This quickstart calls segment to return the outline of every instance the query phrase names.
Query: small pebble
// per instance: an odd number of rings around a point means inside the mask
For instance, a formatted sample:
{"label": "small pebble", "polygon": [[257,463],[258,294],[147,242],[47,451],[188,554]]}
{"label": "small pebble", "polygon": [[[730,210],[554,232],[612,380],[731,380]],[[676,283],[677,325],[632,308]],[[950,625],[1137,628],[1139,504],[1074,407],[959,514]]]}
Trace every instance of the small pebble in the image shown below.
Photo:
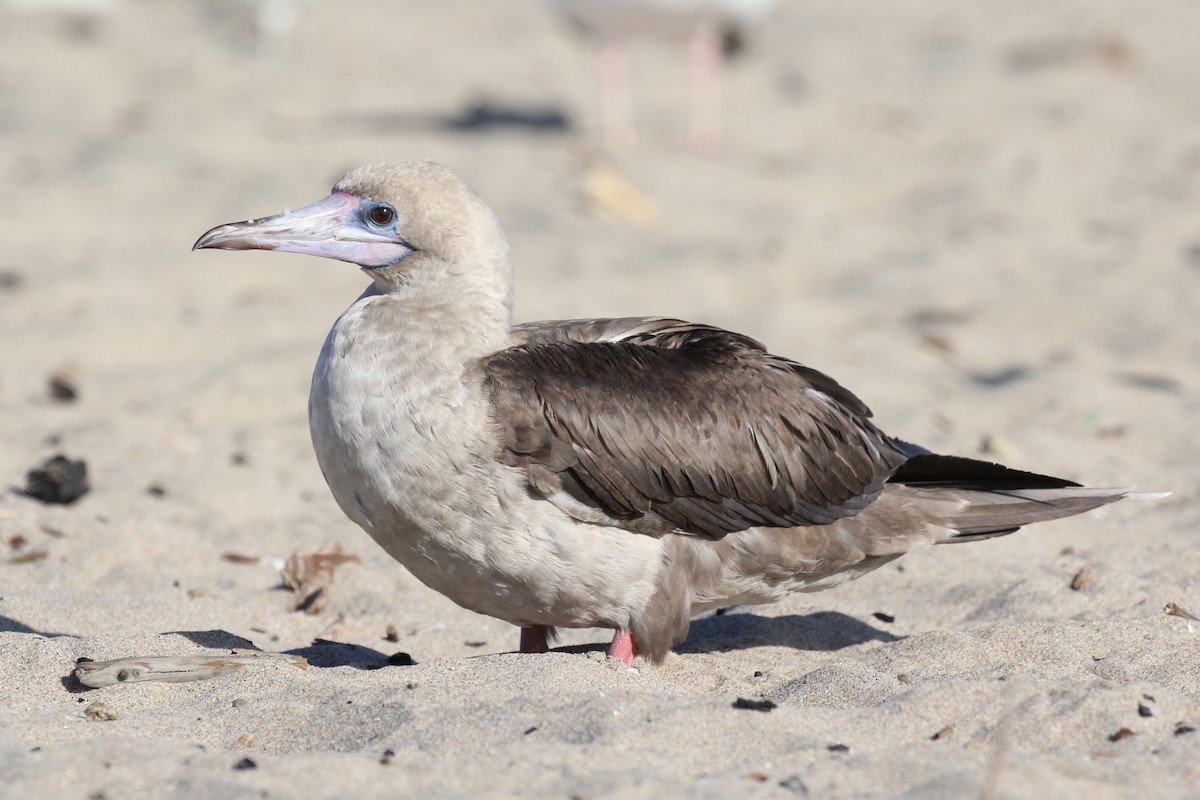
{"label": "small pebble", "polygon": [[935,733],[930,738],[934,741],[938,741],[949,737],[954,732],[954,727],[948,724],[947,726]]}
{"label": "small pebble", "polygon": [[395,626],[389,623],[386,628],[384,638],[386,641],[394,643],[400,640],[399,634]]}
{"label": "small pebble", "polygon": [[776,708],[777,704],[769,700],[756,700],[738,697],[731,706],[735,709],[750,710],[764,712],[769,712]]}
{"label": "small pebble", "polygon": [[85,711],[85,716],[92,721],[112,721],[118,719],[119,715],[100,701],[94,701],[88,705]]}
{"label": "small pebble", "polygon": [[242,748],[252,748],[256,743],[256,738],[254,734],[250,732],[247,732],[238,739],[238,746]]}
{"label": "small pebble", "polygon": [[809,791],[807,787],[798,775],[793,775],[788,778],[779,782],[779,786],[797,795],[808,795]]}
{"label": "small pebble", "polygon": [[1140,717],[1146,718],[1158,716],[1159,712],[1157,707],[1143,703],[1139,703],[1137,709]]}
{"label": "small pebble", "polygon": [[835,743],[827,746],[827,751],[835,753],[849,753],[851,748],[847,745],[840,743]]}
{"label": "small pebble", "polygon": [[1184,260],[1193,266],[1200,267],[1200,243],[1193,243],[1185,247],[1183,251],[1183,256]]}
{"label": "small pebble", "polygon": [[23,282],[23,274],[8,269],[4,269],[0,271],[0,290],[11,291],[19,288]]}
{"label": "small pebble", "polygon": [[1178,736],[1192,733],[1196,731],[1196,728],[1190,725],[1180,722],[1182,723],[1178,723],[1174,731],[1174,735]]}
{"label": "small pebble", "polygon": [[884,612],[874,612],[873,615],[874,617],[882,622],[887,623],[894,623],[895,619],[894,615],[888,614]]}
{"label": "small pebble", "polygon": [[26,478],[25,494],[47,503],[70,504],[90,490],[86,464],[83,460],[72,460],[60,454],[49,459],[40,466],[29,471]]}
{"label": "small pebble", "polygon": [[1128,727],[1123,727],[1108,737],[1110,742],[1117,742],[1127,738],[1133,737],[1137,734]]}
{"label": "small pebble", "polygon": [[389,748],[384,750],[380,758],[379,763],[384,766],[391,764],[395,756],[395,751]]}
{"label": "small pebble", "polygon": [[79,398],[79,389],[73,376],[67,370],[60,370],[47,378],[47,389],[50,397],[56,401],[66,403],[73,402]]}
{"label": "small pebble", "polygon": [[231,707],[237,708],[242,707],[248,704],[249,700],[245,698],[236,698],[231,701]]}
{"label": "small pebble", "polygon": [[1096,568],[1091,564],[1084,564],[1069,583],[1072,590],[1079,591],[1085,590],[1095,582],[1097,575]]}
{"label": "small pebble", "polygon": [[256,769],[258,765],[256,762],[248,757],[244,757],[233,765],[233,769],[238,771]]}

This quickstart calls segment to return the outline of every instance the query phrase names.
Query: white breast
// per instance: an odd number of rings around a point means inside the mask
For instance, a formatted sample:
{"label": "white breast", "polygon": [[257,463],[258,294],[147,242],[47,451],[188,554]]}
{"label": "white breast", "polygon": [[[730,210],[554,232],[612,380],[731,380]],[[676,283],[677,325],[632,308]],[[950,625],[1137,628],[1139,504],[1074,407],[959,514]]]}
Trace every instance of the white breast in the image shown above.
{"label": "white breast", "polygon": [[577,522],[527,491],[522,473],[500,464],[488,414],[490,402],[480,379],[462,368],[463,361],[426,338],[438,330],[414,319],[412,325],[396,326],[396,318],[375,305],[388,302],[386,295],[362,297],[339,318],[326,340],[314,372],[309,406],[310,428],[318,462],[341,509],[420,580],[461,605],[520,625],[627,626],[629,615],[648,603],[662,562],[661,542],[653,537]]}

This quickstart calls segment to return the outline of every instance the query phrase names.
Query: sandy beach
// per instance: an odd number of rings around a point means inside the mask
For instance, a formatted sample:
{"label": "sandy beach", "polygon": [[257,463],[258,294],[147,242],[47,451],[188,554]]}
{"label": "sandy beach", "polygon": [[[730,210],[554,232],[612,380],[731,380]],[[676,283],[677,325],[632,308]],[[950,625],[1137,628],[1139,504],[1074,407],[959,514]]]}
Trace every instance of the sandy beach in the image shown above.
{"label": "sandy beach", "polygon": [[[639,147],[603,153],[590,48],[537,0],[464,5],[423,0],[309,3],[279,35],[256,31],[248,2],[0,0],[0,756],[0,798],[670,797],[1181,798],[1200,795],[1200,624],[1163,611],[1169,602],[1199,615],[1200,390],[1200,7],[1177,0],[886,4],[785,0],[724,76],[724,143],[711,155],[688,148],[687,76],[681,47],[638,45],[630,52]],[[626,666],[603,656],[610,631],[569,630],[549,655],[517,655],[517,628],[462,609],[420,584],[338,511],[313,457],[305,413],[311,369],[328,327],[368,282],[354,266],[298,256],[188,252],[207,228],[312,202],[351,166],[424,157],[453,166],[496,210],[514,250],[518,320],[656,314],[729,327],[830,375],[865,399],[882,429],[937,451],[984,458],[1085,483],[1173,494],[1114,506],[970,546],[924,548],[839,589],[700,618],[662,665]],[[304,656],[308,668],[269,659],[209,680],[86,688],[71,676],[77,659],[223,655],[236,648]],[[355,558],[337,567],[318,613],[299,612],[279,573],[289,555],[336,544]],[[86,461],[91,491],[67,506],[25,496],[26,473],[57,453]]]}

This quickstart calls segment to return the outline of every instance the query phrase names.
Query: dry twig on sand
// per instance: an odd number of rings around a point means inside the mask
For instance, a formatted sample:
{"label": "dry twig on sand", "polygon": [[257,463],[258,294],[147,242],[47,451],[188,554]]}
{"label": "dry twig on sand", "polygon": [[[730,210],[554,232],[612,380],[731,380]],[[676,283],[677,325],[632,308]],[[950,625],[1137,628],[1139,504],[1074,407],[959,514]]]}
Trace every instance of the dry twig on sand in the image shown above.
{"label": "dry twig on sand", "polygon": [[307,669],[308,661],[301,656],[236,649],[231,654],[215,655],[131,657],[99,662],[83,661],[77,664],[73,674],[80,683],[91,688],[101,688],[118,684],[150,681],[181,682],[211,679],[240,668],[248,664],[282,660],[302,669]]}

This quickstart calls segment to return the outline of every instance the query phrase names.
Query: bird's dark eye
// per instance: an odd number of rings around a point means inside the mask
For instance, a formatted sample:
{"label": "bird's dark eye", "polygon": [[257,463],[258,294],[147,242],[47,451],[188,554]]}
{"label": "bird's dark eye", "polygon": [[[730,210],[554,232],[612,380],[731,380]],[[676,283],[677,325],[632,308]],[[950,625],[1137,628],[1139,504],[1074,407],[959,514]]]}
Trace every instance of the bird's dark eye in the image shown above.
{"label": "bird's dark eye", "polygon": [[368,212],[368,217],[372,223],[382,226],[391,224],[396,219],[396,211],[390,206],[381,204],[374,207]]}

